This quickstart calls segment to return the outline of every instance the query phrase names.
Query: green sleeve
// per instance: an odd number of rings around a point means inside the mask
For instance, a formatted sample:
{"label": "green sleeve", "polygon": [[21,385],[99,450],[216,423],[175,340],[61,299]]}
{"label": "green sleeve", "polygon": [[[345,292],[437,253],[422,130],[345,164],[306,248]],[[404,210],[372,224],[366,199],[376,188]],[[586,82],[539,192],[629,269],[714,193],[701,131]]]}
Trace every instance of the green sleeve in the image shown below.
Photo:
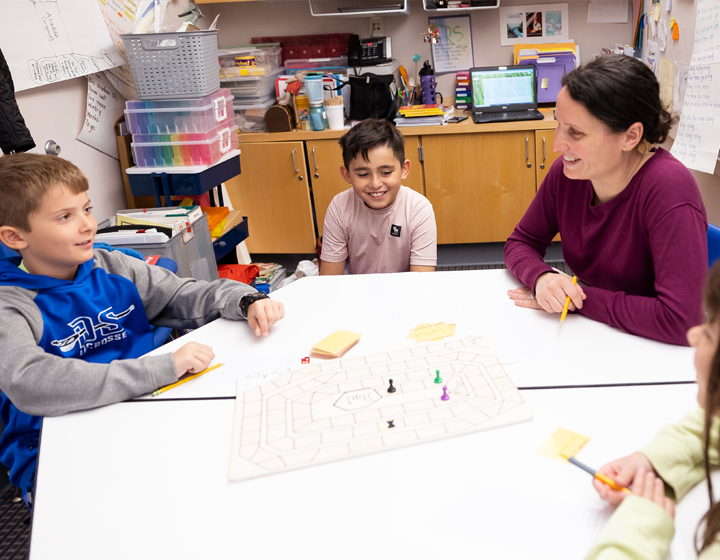
{"label": "green sleeve", "polygon": [[[666,426],[661,430],[652,442],[640,450],[650,461],[660,477],[665,481],[666,485],[672,491],[667,494],[676,501],[680,501],[693,487],[705,478],[705,470],[703,454],[703,433],[705,417],[703,409],[699,407],[677,423]],[[718,419],[714,418],[712,427],[710,445],[710,461],[713,466],[718,464],[717,442],[718,438]]]}
{"label": "green sleeve", "polygon": [[659,506],[649,500],[635,496],[628,496],[620,505],[614,513],[586,556],[584,560],[661,560],[667,552],[674,535],[674,526],[672,518]]}

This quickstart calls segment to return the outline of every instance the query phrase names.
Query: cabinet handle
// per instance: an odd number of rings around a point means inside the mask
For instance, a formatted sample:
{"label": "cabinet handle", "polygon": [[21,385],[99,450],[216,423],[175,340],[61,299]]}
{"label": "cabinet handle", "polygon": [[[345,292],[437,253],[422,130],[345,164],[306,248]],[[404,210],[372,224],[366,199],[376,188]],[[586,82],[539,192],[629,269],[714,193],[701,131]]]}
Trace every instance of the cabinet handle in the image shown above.
{"label": "cabinet handle", "polygon": [[546,159],[546,140],[543,136],[542,140],[543,154],[543,162],[540,166],[541,170],[545,168],[545,164],[544,163]]}
{"label": "cabinet handle", "polygon": [[[295,153],[296,150],[294,148],[292,151],[292,157],[294,172],[297,174],[299,171],[296,166]],[[298,176],[298,180],[302,182],[303,178],[300,174],[300,176]]]}
{"label": "cabinet handle", "polygon": [[312,154],[314,167],[316,172],[315,171],[314,177],[315,179],[319,178],[319,174],[317,173],[318,169],[315,156],[315,148],[312,149]]}
{"label": "cabinet handle", "polygon": [[529,139],[530,138],[526,137],[526,154],[527,168],[531,168],[532,166],[529,160]]}

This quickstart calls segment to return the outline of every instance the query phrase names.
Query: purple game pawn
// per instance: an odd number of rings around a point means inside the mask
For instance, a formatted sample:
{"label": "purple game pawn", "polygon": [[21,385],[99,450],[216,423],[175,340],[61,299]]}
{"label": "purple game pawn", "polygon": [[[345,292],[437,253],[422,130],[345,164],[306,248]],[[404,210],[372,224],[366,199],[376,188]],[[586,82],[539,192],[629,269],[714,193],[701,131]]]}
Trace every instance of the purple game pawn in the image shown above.
{"label": "purple game pawn", "polygon": [[443,386],[443,395],[441,396],[441,400],[446,401],[450,399],[450,398],[447,392],[447,386]]}

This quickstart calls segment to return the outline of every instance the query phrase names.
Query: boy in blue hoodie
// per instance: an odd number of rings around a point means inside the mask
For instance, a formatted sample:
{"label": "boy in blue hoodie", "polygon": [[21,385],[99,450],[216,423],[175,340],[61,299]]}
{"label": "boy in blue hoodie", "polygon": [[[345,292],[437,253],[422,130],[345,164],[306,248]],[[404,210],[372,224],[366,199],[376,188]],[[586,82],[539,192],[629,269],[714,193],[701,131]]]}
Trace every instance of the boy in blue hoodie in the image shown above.
{"label": "boy in blue hoodie", "polygon": [[267,335],[269,327],[284,316],[283,306],[243,284],[227,280],[207,282],[179,278],[172,273],[118,252],[92,249],[97,226],[91,214],[87,180],[76,166],[58,157],[23,153],[0,157],[0,240],[22,256],[0,260],[0,391],[0,419],[5,427],[0,440],[0,462],[10,468],[10,481],[26,493],[33,489],[41,418],[96,407],[144,395],[174,382],[186,373],[204,370],[214,357],[211,347],[191,341],[173,353],[141,357],[153,349],[151,325],[193,329],[220,317],[235,320],[246,319],[257,335]]}

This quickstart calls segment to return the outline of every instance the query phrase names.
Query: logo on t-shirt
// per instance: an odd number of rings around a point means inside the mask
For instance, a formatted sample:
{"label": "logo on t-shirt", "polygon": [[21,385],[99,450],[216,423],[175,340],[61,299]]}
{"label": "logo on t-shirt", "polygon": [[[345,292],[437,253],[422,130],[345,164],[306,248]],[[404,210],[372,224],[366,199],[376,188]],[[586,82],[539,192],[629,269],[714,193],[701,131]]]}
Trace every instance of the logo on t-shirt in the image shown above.
{"label": "logo on t-shirt", "polygon": [[391,227],[390,235],[394,237],[400,237],[401,235],[401,226],[392,224]]}

